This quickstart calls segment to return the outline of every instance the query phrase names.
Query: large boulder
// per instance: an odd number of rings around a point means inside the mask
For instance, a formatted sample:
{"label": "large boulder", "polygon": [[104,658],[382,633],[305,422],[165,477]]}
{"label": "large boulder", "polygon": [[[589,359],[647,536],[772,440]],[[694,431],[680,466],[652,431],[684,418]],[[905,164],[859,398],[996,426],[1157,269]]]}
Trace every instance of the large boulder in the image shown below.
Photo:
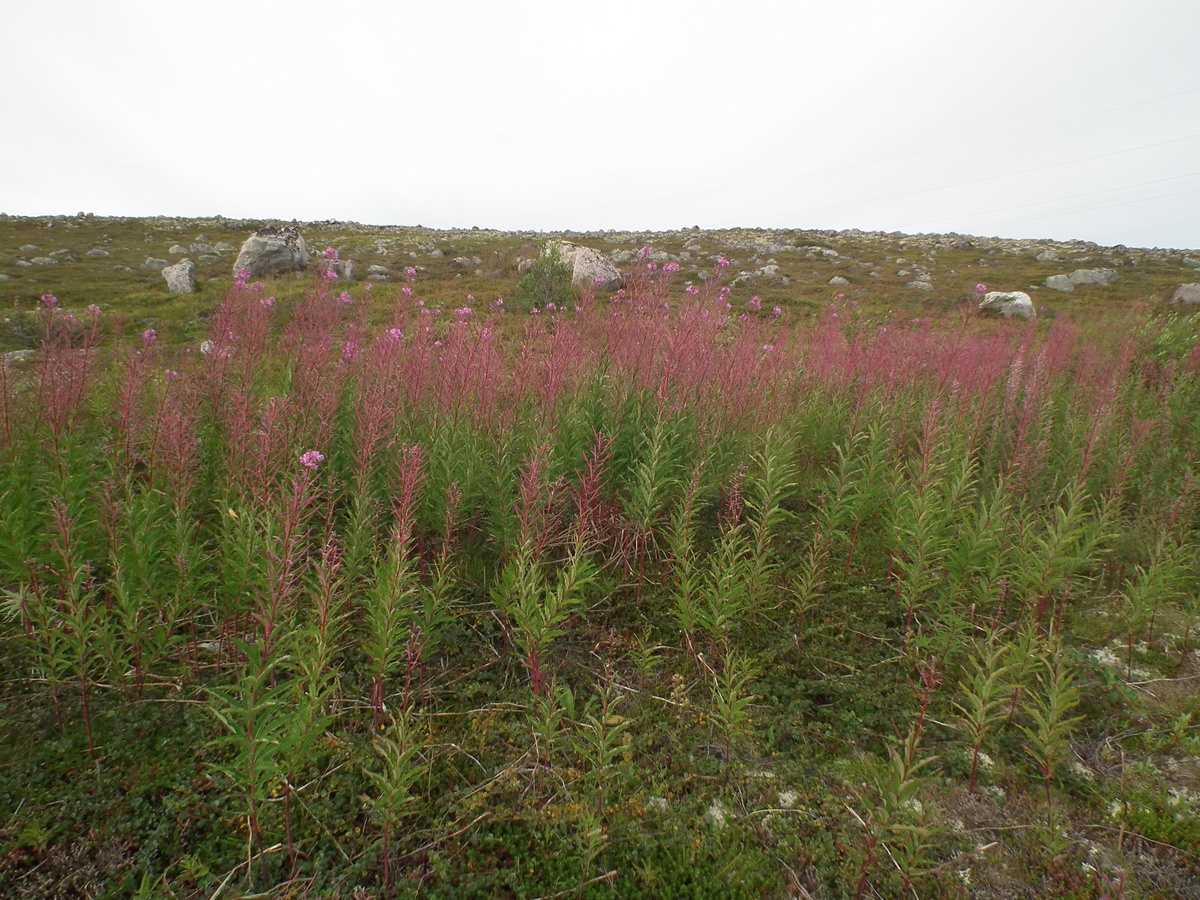
{"label": "large boulder", "polygon": [[1189,306],[1200,305],[1200,283],[1186,283],[1179,286],[1172,296],[1169,302],[1173,304],[1184,306]]}
{"label": "large boulder", "polygon": [[1071,292],[1081,286],[1108,286],[1114,283],[1118,277],[1114,269],[1102,268],[1078,269],[1068,275],[1061,274],[1048,277],[1044,283],[1044,287],[1063,292]]}
{"label": "large boulder", "polygon": [[306,268],[309,258],[305,243],[297,226],[269,226],[255,232],[243,243],[233,269],[235,277],[243,269],[248,271],[251,278],[259,278],[266,275],[300,271]]}
{"label": "large boulder", "polygon": [[579,287],[593,287],[600,290],[616,290],[624,285],[624,276],[614,263],[600,251],[565,241],[549,241],[541,253],[546,258],[557,252],[559,258],[571,272],[572,284]]}
{"label": "large boulder", "polygon": [[1008,292],[993,291],[987,293],[980,302],[978,308],[982,312],[991,313],[1007,318],[1017,317],[1027,320],[1032,320],[1037,316],[1031,299],[1027,293],[1018,291]]}
{"label": "large boulder", "polygon": [[195,267],[190,259],[185,258],[178,263],[166,267],[161,270],[170,294],[189,294],[195,291],[195,282],[194,275]]}

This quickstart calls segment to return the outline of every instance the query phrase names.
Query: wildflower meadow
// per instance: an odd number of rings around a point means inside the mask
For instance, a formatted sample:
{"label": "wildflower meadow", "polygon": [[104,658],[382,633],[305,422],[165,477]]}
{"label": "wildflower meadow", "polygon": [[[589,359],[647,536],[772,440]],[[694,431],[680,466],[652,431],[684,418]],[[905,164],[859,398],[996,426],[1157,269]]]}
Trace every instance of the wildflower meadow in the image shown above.
{"label": "wildflower meadow", "polygon": [[465,295],[449,304],[428,296],[415,266],[397,283],[339,282],[329,250],[299,292],[236,278],[185,351],[154,329],[119,329],[85,296],[41,297],[36,357],[0,370],[0,698],[4,711],[0,789],[0,893],[6,896],[151,897],[1165,897],[1200,896],[1200,720],[1198,712],[1200,357],[1195,318],[1110,310],[1100,322],[1067,313],[1031,322],[982,318],[972,297],[936,316],[887,315],[841,293],[807,316],[736,286],[722,258],[701,281],[639,255],[616,293],[587,289],[543,302]]}

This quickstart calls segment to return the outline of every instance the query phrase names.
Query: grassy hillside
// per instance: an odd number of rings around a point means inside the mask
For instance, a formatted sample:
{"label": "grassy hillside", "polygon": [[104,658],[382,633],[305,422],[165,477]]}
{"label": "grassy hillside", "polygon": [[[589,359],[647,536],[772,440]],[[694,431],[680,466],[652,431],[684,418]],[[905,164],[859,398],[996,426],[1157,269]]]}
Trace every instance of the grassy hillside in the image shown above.
{"label": "grassy hillside", "polygon": [[[1196,696],[1200,555],[1200,319],[1168,310],[1163,299],[1196,272],[1179,252],[957,237],[750,231],[567,235],[623,259],[629,280],[620,294],[538,297],[517,271],[549,235],[306,224],[315,264],[307,274],[246,284],[231,275],[238,246],[256,222],[0,218],[0,298],[5,303],[0,399],[0,882],[13,897],[1200,897],[1200,722]],[[979,283],[1031,293],[1040,315],[1032,324],[975,314]],[[177,243],[197,265],[198,293],[173,298],[145,257],[178,260]],[[1033,287],[1054,273],[1114,267],[1117,283],[1064,294]],[[334,281],[320,252],[328,246],[359,267],[382,266],[381,280]]]}

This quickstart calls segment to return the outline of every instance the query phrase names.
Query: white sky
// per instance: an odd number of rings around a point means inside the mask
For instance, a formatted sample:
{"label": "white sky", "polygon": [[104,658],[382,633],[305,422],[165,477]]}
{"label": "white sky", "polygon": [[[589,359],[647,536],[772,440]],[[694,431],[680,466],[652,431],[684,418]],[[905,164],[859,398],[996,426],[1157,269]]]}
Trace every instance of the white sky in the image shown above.
{"label": "white sky", "polygon": [[366,223],[551,230],[746,226],[920,231],[1082,239],[1131,245],[1200,248],[1200,0],[790,0],[596,2],[523,0],[147,2],[124,0],[11,0],[0,13],[0,211],[16,214],[75,213],[357,220]]}

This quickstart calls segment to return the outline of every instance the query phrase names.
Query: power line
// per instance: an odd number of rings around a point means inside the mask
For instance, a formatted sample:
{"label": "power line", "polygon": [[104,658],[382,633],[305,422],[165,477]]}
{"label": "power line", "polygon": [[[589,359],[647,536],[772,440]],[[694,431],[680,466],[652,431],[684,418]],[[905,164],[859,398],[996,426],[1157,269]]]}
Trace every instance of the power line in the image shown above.
{"label": "power line", "polygon": [[1178,180],[1191,177],[1200,176],[1200,172],[1186,174],[1094,191],[1087,192],[1011,206],[954,215],[931,220],[925,220],[904,226],[902,230],[916,229],[920,227],[972,216],[985,215],[1042,205],[1138,187]]}
{"label": "power line", "polygon": [[551,212],[518,214],[514,218],[519,219],[603,210],[708,195],[747,188],[764,186],[802,178],[850,170],[987,142],[1138,107],[1200,92],[1200,87],[1174,93],[1040,124],[920,150],[911,151],[899,154],[763,180],[739,183],[674,194]]}
{"label": "power line", "polygon": [[[756,217],[758,220],[783,218],[871,203],[913,196],[943,190],[982,183],[1097,160],[1200,138],[1200,133],[1097,155],[1006,173],[944,185],[826,206]],[[727,224],[720,227],[735,227]]]}

